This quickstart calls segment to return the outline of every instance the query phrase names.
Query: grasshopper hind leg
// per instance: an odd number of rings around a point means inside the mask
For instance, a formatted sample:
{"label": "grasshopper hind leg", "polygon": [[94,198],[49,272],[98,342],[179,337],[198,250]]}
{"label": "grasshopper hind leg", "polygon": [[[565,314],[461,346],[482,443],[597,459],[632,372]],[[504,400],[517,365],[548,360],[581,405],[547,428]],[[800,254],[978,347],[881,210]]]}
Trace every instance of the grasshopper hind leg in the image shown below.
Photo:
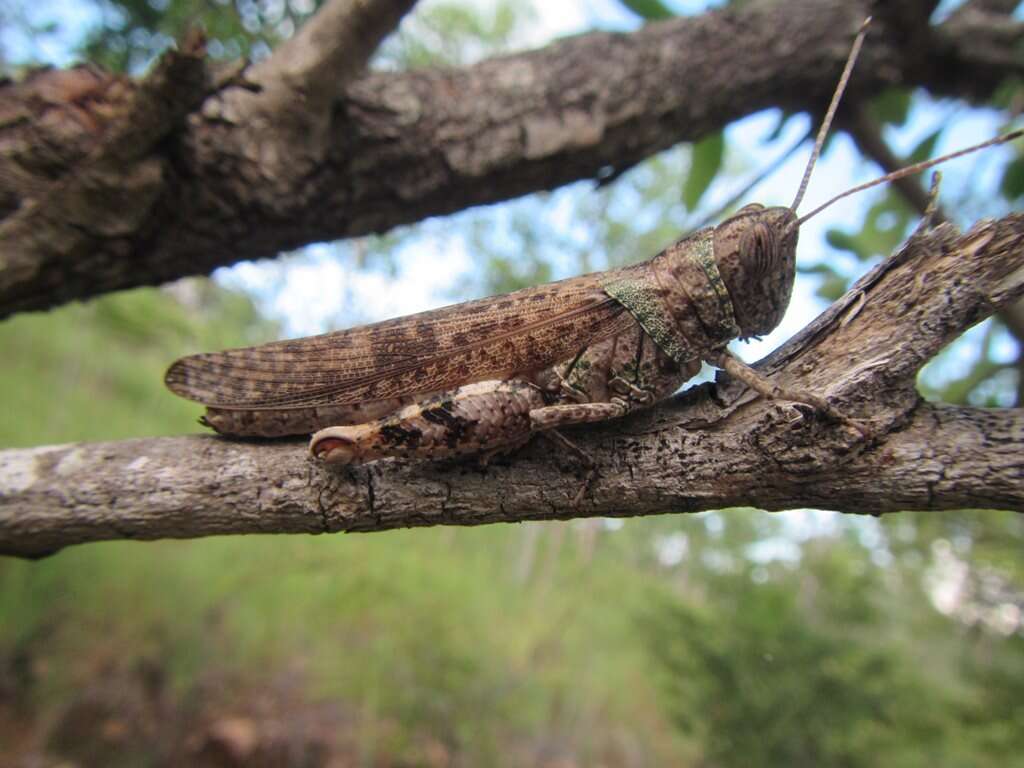
{"label": "grasshopper hind leg", "polygon": [[327,464],[357,464],[390,457],[429,459],[435,460],[468,455],[495,455],[518,447],[528,440],[533,431],[530,419],[531,412],[544,404],[544,397],[536,386],[520,380],[500,381],[494,380],[467,385],[456,390],[406,407],[389,416],[362,424],[331,427],[317,431],[310,441],[310,453]]}

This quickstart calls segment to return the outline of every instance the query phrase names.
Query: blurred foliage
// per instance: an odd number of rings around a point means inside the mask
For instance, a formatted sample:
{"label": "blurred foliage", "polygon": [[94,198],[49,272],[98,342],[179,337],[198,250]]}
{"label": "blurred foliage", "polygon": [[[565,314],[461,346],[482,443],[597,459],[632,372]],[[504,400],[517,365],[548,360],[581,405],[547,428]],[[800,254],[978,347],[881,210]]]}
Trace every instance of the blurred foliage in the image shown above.
{"label": "blurred foliage", "polygon": [[654,21],[667,19],[675,17],[675,13],[659,0],[620,0],[621,4],[634,13],[642,18],[646,21]]}
{"label": "blurred foliage", "polygon": [[912,94],[909,89],[892,87],[885,90],[873,98],[867,107],[869,113],[879,126],[897,126],[904,125],[909,117],[912,100]]}
{"label": "blurred foliage", "polygon": [[1010,200],[1017,200],[1024,195],[1024,157],[1018,156],[1007,165],[1001,181],[1000,188],[1001,193]]}
{"label": "blurred foliage", "polygon": [[859,232],[850,233],[837,229],[828,230],[827,243],[836,250],[852,252],[861,262],[886,256],[894,251],[904,240],[909,224],[919,218],[899,193],[889,188],[880,199],[869,207]]}
{"label": "blurred foliage", "polygon": [[[882,754],[886,766],[1000,765],[1016,760],[1021,746],[1020,732],[1007,739],[1017,718],[1009,708],[992,720],[992,704],[1019,689],[1019,677],[1001,683],[992,691],[985,690],[987,678],[1016,670],[1020,662],[1019,635],[993,645],[991,636],[958,637],[959,651],[944,639],[958,634],[954,625],[921,608],[919,590],[899,586],[900,567],[871,564],[862,546],[848,536],[818,539],[805,546],[799,566],[745,564],[733,572],[709,578],[714,597],[705,601],[671,599],[652,611],[646,630],[648,641],[668,674],[663,680],[663,695],[678,725],[706,745],[706,758],[720,766],[842,765],[851,767],[877,765]],[[998,644],[1001,661],[995,665],[981,661]],[[924,641],[921,631],[940,633],[935,641]]]}
{"label": "blurred foliage", "polygon": [[[838,622],[827,615],[829,606],[800,606],[800,579],[791,577],[758,585],[745,573],[722,583],[721,598],[708,605],[668,605],[658,612],[651,640],[667,671],[668,698],[679,726],[705,743],[709,761],[722,766],[842,765],[851,767],[876,765],[882,753],[888,766],[929,765],[946,753],[941,731],[950,718],[947,705],[892,648],[878,646],[862,636],[874,626],[870,616]],[[839,594],[818,583],[816,597]],[[824,607],[826,616],[807,617]]]}
{"label": "blurred foliage", "polygon": [[[201,409],[180,399],[168,396],[154,385],[170,361],[182,353],[267,341],[277,335],[275,326],[260,319],[249,297],[220,290],[204,280],[180,282],[176,290],[188,304],[179,304],[153,289],[139,289],[109,296],[84,304],[73,304],[42,314],[20,314],[0,324],[0,345],[10,357],[0,382],[0,397],[6,406],[0,410],[0,444],[7,447],[93,439],[110,439],[169,434],[200,430],[195,421]],[[108,402],[111,408],[96,408],[96,402]]]}
{"label": "blurred foliage", "polygon": [[215,59],[262,58],[280,41],[291,36],[296,28],[317,9],[323,0],[154,0],[93,0],[102,20],[87,37],[82,51],[87,59],[114,70],[140,73],[164,50],[182,38],[191,27],[200,26],[209,39],[208,52]]}
{"label": "blurred foliage", "polygon": [[686,207],[691,210],[696,208],[704,194],[722,167],[725,147],[724,132],[719,132],[701,140],[692,147],[691,166],[683,188],[683,201]]}
{"label": "blurred foliage", "polygon": [[398,69],[410,69],[431,66],[455,66],[466,65],[486,56],[510,50],[515,41],[536,17],[532,5],[512,0],[497,0],[484,8],[469,6],[456,0],[444,0],[423,5],[403,23],[398,32],[384,43],[375,60],[375,64]]}

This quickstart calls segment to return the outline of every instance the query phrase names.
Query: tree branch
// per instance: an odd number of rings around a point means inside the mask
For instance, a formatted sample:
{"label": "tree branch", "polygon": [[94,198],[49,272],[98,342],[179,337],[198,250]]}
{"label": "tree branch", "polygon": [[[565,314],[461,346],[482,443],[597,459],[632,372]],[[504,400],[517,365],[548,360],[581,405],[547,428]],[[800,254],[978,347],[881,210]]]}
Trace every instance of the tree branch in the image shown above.
{"label": "tree branch", "polygon": [[[164,185],[162,164],[152,154],[156,146],[182,125],[185,116],[215,87],[214,78],[206,66],[204,41],[194,34],[180,48],[164,55],[151,74],[129,93],[123,91],[124,82],[102,76],[89,69],[68,73],[44,73],[28,83],[28,97],[42,97],[34,110],[21,113],[15,100],[0,104],[5,124],[17,126],[38,117],[64,123],[78,126],[95,140],[84,158],[52,183],[40,183],[22,164],[6,162],[0,168],[15,179],[22,170],[30,196],[3,195],[9,214],[0,221],[0,295],[8,295],[30,285],[37,291],[59,280],[66,291],[91,290],[93,262],[88,252],[94,243],[102,243],[97,259],[123,258],[130,242],[145,226],[146,218]],[[42,272],[52,260],[73,253],[81,256],[76,264],[65,264],[59,275],[47,275]],[[42,160],[44,174],[54,172]],[[70,104],[59,103],[62,95]]]}
{"label": "tree branch", "polygon": [[313,174],[326,162],[331,148],[336,103],[354,78],[364,72],[366,64],[383,39],[396,28],[402,18],[412,7],[416,0],[328,0],[293,38],[288,39],[267,59],[251,67],[245,74],[252,88],[228,90],[207,102],[192,126],[214,123],[233,127],[216,149],[221,164],[225,155],[234,155],[235,162],[243,158],[248,166],[255,160],[264,195],[295,195],[294,182]]}
{"label": "tree branch", "polygon": [[273,112],[293,108],[297,97],[303,111],[324,115],[345,86],[364,71],[367,63],[385,37],[397,27],[402,18],[415,4],[416,0],[329,0],[295,35],[280,45],[270,57],[253,67],[250,78],[268,90],[274,91],[274,101],[263,106],[264,111]]}
{"label": "tree branch", "polygon": [[745,506],[774,510],[808,506],[871,513],[975,507],[1024,509],[1024,411],[959,408],[921,402],[913,383],[922,365],[959,333],[1024,294],[1024,213],[993,222],[981,222],[962,236],[948,224],[920,234],[861,280],[842,299],[757,367],[781,384],[816,391],[841,411],[870,423],[873,436],[867,441],[855,431],[782,403],[765,402],[731,380],[703,385],[644,414],[573,433],[574,437],[595,460],[600,475],[579,510],[571,506],[583,473],[573,457],[561,456],[542,441],[485,470],[474,465],[388,460],[338,472],[309,464],[303,442],[241,442],[209,435],[0,451],[0,553],[39,557],[75,543],[118,538],[147,539],[235,533],[369,531],[417,525],[485,523],[592,516],[625,516]]}
{"label": "tree branch", "polygon": [[[849,132],[862,154],[874,160],[882,169],[884,173],[892,173],[905,166],[906,162],[896,157],[885,142],[878,127],[866,109],[858,107],[851,118],[844,122],[844,128]],[[1017,341],[1020,351],[1015,366],[1018,372],[1018,396],[1016,401],[1018,405],[1024,404],[1024,340],[1024,301],[1019,301],[1006,306],[998,313],[998,317]],[[922,215],[926,215],[930,202],[930,195],[914,176],[905,176],[892,182],[894,188],[898,190],[912,207]],[[939,223],[949,220],[941,208],[937,208],[930,214],[932,222]],[[997,366],[992,372],[1004,368],[1009,366]],[[963,394],[970,393],[968,388]]]}
{"label": "tree branch", "polygon": [[[696,140],[738,118],[771,106],[816,111],[828,100],[853,34],[872,5],[865,0],[792,0],[783,6],[759,3],[646,26],[632,34],[593,33],[556,42],[543,49],[490,60],[464,69],[366,75],[333,94],[338,99],[325,130],[292,112],[262,108],[275,102],[269,82],[257,95],[236,87],[210,97],[152,157],[160,170],[158,187],[147,196],[146,216],[129,221],[114,235],[93,232],[87,244],[62,240],[59,226],[0,236],[0,259],[17,252],[32,268],[16,276],[0,267],[0,316],[131,286],[157,283],[247,259],[266,257],[311,242],[382,232],[394,226],[583,179],[606,177],[678,142]],[[1006,76],[1024,72],[1015,50],[1023,35],[1019,23],[989,14],[966,22],[958,17],[932,32],[938,50],[913,57],[879,28],[870,35],[850,95],[854,101],[889,84],[922,85],[937,93],[979,99],[991,94]],[[0,122],[0,172],[11,166],[18,172],[0,173],[0,200],[18,200],[76,163],[70,157],[41,169],[29,147],[88,144],[89,132],[69,120],[58,120],[49,134],[37,120],[32,129]],[[378,33],[398,18],[407,3],[382,1]],[[330,56],[304,72],[321,74],[336,63]],[[311,126],[297,141],[295,126]],[[721,52],[737,50],[745,55],[723,57]]]}
{"label": "tree branch", "polygon": [[936,95],[960,94],[965,98],[976,98],[988,88],[984,83],[973,84],[968,81],[978,75],[984,81],[994,77],[1001,80],[1011,74],[1019,76],[1021,57],[1017,54],[1023,24],[1005,10],[1020,4],[1003,0],[985,0],[984,2],[966,3],[955,11],[945,23],[934,29],[933,39],[934,51],[928,73],[922,76],[929,82],[937,85]]}

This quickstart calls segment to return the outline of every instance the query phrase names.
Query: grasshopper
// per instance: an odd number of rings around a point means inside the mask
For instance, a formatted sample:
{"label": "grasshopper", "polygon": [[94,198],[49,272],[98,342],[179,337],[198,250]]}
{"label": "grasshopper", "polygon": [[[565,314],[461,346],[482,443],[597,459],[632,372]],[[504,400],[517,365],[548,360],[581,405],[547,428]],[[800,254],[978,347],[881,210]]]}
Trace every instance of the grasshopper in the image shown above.
{"label": "grasshopper", "polygon": [[208,407],[201,422],[222,434],[267,437],[313,433],[309,452],[328,464],[363,463],[386,457],[441,458],[466,455],[488,456],[522,446],[537,432],[556,436],[559,427],[618,418],[670,396],[699,371],[702,360],[723,369],[762,395],[808,404],[825,415],[847,421],[817,394],[780,389],[725,349],[730,340],[767,334],[778,325],[790,300],[795,274],[795,253],[800,224],[840,198],[869,186],[921,171],[947,159],[1017,137],[1016,131],[951,155],[911,166],[845,192],[802,218],[796,212],[866,32],[867,21],[857,35],[791,207],[745,206],[721,224],[691,233],[646,262],[356,328],[311,337],[182,358],[169,367],[165,381],[171,391]]}

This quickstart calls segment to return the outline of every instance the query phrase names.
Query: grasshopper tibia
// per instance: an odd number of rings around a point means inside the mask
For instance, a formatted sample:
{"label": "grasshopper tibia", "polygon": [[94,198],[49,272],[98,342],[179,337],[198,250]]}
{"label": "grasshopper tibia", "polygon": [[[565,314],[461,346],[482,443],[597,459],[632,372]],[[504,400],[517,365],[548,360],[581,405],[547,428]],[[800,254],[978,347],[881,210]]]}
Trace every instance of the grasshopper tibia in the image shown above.
{"label": "grasshopper tibia", "polygon": [[852,427],[865,438],[869,438],[871,433],[866,425],[845,415],[820,396],[802,389],[794,389],[777,385],[740,360],[727,350],[723,349],[715,353],[709,354],[705,358],[709,363],[718,367],[766,398],[790,401],[807,405],[829,418]]}
{"label": "grasshopper tibia", "polygon": [[586,471],[583,482],[571,502],[573,508],[578,509],[583,499],[597,476],[597,468],[591,456],[556,429],[551,429],[540,433],[555,445],[566,448],[578,458]]}

